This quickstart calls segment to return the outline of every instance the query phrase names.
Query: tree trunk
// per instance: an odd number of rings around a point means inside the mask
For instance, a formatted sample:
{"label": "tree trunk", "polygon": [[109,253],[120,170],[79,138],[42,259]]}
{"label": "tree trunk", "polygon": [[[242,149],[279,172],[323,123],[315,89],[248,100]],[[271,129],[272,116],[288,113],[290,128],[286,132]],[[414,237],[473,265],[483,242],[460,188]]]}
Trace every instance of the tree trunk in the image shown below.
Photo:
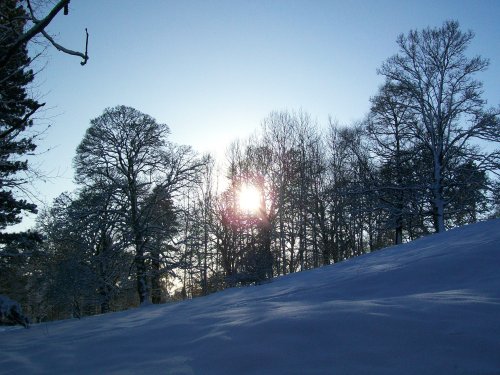
{"label": "tree trunk", "polygon": [[136,281],[137,289],[139,297],[139,301],[141,305],[149,303],[149,293],[147,283],[147,274],[146,265],[144,257],[144,253],[141,251],[136,249],[135,263],[136,269]]}
{"label": "tree trunk", "polygon": [[398,223],[395,229],[395,245],[402,244],[403,240],[403,228],[402,224],[398,218]]}
{"label": "tree trunk", "polygon": [[438,154],[434,154],[434,180],[432,188],[433,198],[432,204],[433,214],[433,221],[435,232],[438,233],[444,232],[446,230],[444,220],[444,202],[442,180],[442,164],[441,159]]}
{"label": "tree trunk", "polygon": [[[134,262],[136,267],[136,282],[140,305],[147,304],[149,301],[149,293],[147,279],[147,268],[145,260],[144,247],[144,241],[139,220],[139,212],[137,192],[137,186],[136,182],[133,178],[129,177],[129,190],[131,206],[131,212],[132,228],[134,236],[135,254]],[[134,171],[129,169],[129,176],[134,176]]]}
{"label": "tree trunk", "polygon": [[[151,282],[151,299],[153,304],[160,304],[162,301],[162,291],[160,279],[161,278],[160,269],[160,258],[159,253],[155,251],[154,254],[151,254],[152,261],[151,262],[152,271]],[[156,246],[160,246],[157,243]]]}

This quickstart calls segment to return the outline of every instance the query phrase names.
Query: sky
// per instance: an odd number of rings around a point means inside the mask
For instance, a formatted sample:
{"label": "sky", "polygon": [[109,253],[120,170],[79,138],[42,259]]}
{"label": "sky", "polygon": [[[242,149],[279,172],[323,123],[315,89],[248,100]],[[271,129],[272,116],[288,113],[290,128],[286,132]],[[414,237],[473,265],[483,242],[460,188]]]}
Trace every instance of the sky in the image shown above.
{"label": "sky", "polygon": [[0,372],[8,374],[317,374],[419,375],[424,374],[500,374],[500,279],[499,266],[500,218],[458,228],[327,266],[276,278],[263,285],[227,289],[210,295],[180,302],[146,306],[115,313],[32,325],[30,329],[19,327],[0,327]]}
{"label": "sky", "polygon": [[68,16],[58,15],[47,29],[61,45],[76,50],[84,50],[85,28],[89,30],[89,62],[82,67],[79,59],[48,48],[42,60],[44,67],[37,75],[34,92],[41,102],[46,102],[45,109],[40,115],[39,126],[50,125],[39,144],[34,163],[49,177],[35,183],[34,190],[39,202],[49,203],[62,192],[74,190],[72,163],[76,148],[82,139],[91,119],[98,117],[105,108],[120,105],[131,106],[170,126],[172,142],[189,145],[199,152],[213,152],[221,157],[228,144],[238,138],[246,138],[259,129],[262,120],[274,110],[304,110],[322,126],[326,125],[329,117],[345,125],[361,120],[369,110],[369,97],[375,95],[383,79],[375,72],[384,60],[397,52],[396,37],[413,29],[441,26],[445,20],[458,20],[463,30],[473,29],[476,36],[469,50],[470,55],[478,54],[491,60],[489,70],[478,77],[484,82],[484,96],[494,107],[499,104],[500,71],[499,26],[500,0],[380,0],[376,1],[264,0],[178,0],[72,0]]}

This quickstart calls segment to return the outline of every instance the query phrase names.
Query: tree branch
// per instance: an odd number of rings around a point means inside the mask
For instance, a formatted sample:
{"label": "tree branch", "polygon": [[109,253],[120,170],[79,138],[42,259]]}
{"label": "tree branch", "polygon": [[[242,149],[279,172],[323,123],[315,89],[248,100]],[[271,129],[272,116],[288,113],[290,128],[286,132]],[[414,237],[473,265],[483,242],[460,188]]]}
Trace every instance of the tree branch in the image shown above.
{"label": "tree branch", "polygon": [[17,130],[21,130],[29,120],[30,118],[37,110],[45,105],[45,103],[41,104],[39,104],[29,112],[25,115],[20,123],[9,128],[0,133],[0,139],[4,139],[5,138],[12,133]]}
{"label": "tree branch", "polygon": [[[22,45],[26,43],[43,30],[45,29],[59,12],[62,9],[68,5],[70,0],[60,0],[54,7],[45,18],[39,21],[34,23],[33,27],[19,37],[7,50],[4,56],[0,60],[0,67],[3,67],[12,56]],[[28,0],[28,5],[31,12],[31,5]]]}
{"label": "tree branch", "polygon": [[70,50],[57,43],[46,33],[45,29],[59,12],[64,8],[64,14],[68,15],[68,6],[71,0],[60,0],[43,19],[39,20],[35,17],[30,0],[27,0],[28,7],[31,16],[30,20],[33,22],[33,26],[27,31],[19,36],[17,40],[9,47],[8,47],[6,52],[0,59],[0,69],[4,67],[10,59],[23,44],[25,44],[38,34],[43,34],[46,39],[58,50],[68,54],[80,57],[84,60],[80,64],[85,65],[88,59],[88,33],[86,28],[86,44],[85,53]]}
{"label": "tree branch", "polygon": [[86,64],[88,60],[88,41],[89,35],[86,27],[85,31],[86,33],[86,44],[85,53],[83,53],[65,48],[65,47],[59,44],[44,30],[41,31],[42,35],[58,50],[64,53],[75,56],[81,57],[83,60],[81,63],[82,66]]}

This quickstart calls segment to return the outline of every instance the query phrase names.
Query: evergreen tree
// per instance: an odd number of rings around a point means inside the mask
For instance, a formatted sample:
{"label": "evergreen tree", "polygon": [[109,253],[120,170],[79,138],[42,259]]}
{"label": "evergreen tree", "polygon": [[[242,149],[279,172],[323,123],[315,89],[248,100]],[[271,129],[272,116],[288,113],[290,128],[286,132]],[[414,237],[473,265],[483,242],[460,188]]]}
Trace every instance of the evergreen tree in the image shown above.
{"label": "evergreen tree", "polygon": [[[10,233],[5,233],[5,229],[9,226],[19,223],[23,212],[36,213],[36,205],[18,197],[16,192],[26,184],[28,180],[20,174],[28,171],[28,162],[22,158],[35,150],[34,137],[26,131],[33,125],[32,115],[43,105],[32,99],[28,94],[27,90],[34,77],[33,71],[29,67],[30,61],[25,42],[12,56],[0,70],[0,255],[7,256],[14,256],[33,245],[34,240],[38,240],[38,235],[32,232]],[[27,14],[23,7],[15,0],[3,0],[0,4],[0,55],[5,55],[12,44],[16,42],[18,35],[22,34],[26,24]]]}

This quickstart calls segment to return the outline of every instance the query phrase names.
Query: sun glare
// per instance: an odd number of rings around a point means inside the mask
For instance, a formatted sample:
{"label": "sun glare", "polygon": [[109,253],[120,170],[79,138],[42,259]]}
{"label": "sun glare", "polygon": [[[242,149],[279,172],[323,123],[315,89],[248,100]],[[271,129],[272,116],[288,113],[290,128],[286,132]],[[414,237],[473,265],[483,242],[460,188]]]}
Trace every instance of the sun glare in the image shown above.
{"label": "sun glare", "polygon": [[256,212],[259,210],[261,202],[261,195],[259,190],[255,186],[248,184],[244,184],[240,189],[238,195],[239,206],[242,211],[249,212]]}

